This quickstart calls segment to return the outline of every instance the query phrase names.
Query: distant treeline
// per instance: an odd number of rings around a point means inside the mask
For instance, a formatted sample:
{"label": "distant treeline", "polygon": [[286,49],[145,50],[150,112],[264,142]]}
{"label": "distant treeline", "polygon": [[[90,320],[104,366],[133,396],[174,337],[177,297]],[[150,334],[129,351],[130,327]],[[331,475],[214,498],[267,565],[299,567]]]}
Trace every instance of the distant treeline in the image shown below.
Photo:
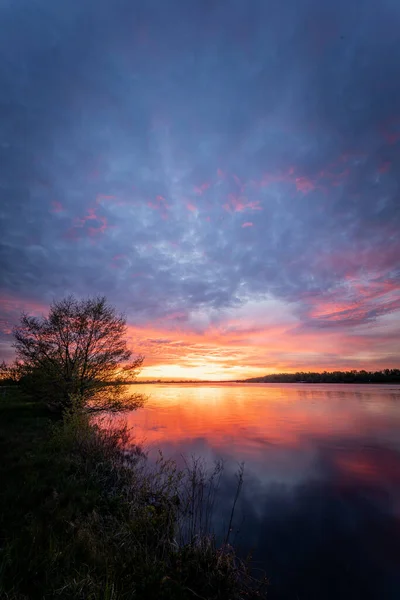
{"label": "distant treeline", "polygon": [[325,372],[320,373],[315,372],[278,373],[244,380],[245,383],[341,383],[400,383],[400,369],[383,369],[385,370],[372,372],[361,370]]}

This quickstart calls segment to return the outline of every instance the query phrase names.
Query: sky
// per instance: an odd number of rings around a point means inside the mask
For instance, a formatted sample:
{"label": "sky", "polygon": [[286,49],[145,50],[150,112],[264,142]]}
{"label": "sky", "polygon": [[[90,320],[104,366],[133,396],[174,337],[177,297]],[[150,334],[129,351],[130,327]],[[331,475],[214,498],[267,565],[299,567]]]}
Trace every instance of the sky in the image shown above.
{"label": "sky", "polygon": [[48,0],[2,0],[0,7],[0,268],[0,358],[13,358],[11,331],[22,310],[45,315],[51,302],[72,293],[81,298],[101,294],[127,316],[129,347],[145,356],[142,378],[234,379],[284,371],[399,367],[400,343],[400,3],[396,0],[219,0],[71,0],[59,3]]}

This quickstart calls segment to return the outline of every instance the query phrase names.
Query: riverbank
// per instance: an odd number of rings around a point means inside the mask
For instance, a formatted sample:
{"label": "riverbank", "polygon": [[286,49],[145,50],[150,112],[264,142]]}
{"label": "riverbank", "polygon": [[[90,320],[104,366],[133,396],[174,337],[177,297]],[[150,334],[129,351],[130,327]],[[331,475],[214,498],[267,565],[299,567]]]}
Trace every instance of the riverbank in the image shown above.
{"label": "riverbank", "polygon": [[126,429],[103,429],[89,423],[85,417],[71,415],[62,422],[52,419],[45,407],[27,400],[15,389],[0,397],[0,481],[0,597],[11,600],[60,598],[116,600],[128,598],[175,599],[211,598],[219,599],[260,598],[264,596],[251,578],[247,567],[235,557],[233,549],[229,546],[217,548],[212,537],[203,534],[191,536],[189,543],[178,545],[176,535],[182,501],[178,491],[182,476],[170,462],[161,460],[156,471],[149,472],[140,451],[128,455],[122,450],[128,438]]}

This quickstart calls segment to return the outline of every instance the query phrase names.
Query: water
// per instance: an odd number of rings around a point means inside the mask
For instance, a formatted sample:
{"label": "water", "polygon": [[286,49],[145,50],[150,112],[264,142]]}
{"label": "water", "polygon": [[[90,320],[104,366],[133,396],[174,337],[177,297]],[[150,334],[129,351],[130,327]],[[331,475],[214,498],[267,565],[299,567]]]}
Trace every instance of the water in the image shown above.
{"label": "water", "polygon": [[228,522],[236,483],[234,473],[239,462],[245,462],[245,482],[235,515],[233,539],[241,555],[252,551],[254,563],[266,571],[271,583],[269,598],[301,600],[358,599],[400,600],[400,385],[217,384],[212,385],[161,385],[135,386],[135,390],[151,395],[146,407],[128,416],[136,438],[154,450],[160,448],[166,456],[181,459],[181,454],[202,456],[211,462],[218,458],[226,459],[226,474],[220,492],[217,517],[222,528]]}

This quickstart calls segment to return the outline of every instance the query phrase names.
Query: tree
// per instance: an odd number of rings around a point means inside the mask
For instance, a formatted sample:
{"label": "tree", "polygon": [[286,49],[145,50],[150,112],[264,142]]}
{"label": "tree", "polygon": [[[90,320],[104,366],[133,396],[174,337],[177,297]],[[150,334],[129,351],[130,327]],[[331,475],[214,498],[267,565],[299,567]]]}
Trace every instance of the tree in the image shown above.
{"label": "tree", "polygon": [[114,412],[135,408],[142,403],[142,396],[138,394],[127,394],[127,383],[134,381],[143,361],[142,355],[133,358],[126,341],[127,326],[125,316],[117,314],[115,308],[108,304],[104,296],[85,300],[77,300],[73,295],[52,304],[48,316],[40,318],[22,314],[19,327],[14,328],[14,342],[20,374],[20,381],[32,394],[44,400],[55,410],[61,411],[71,408],[73,404],[80,408],[90,412],[99,411],[109,411]]}
{"label": "tree", "polygon": [[15,364],[8,365],[4,360],[0,364],[0,385],[12,385],[18,383],[19,376],[18,375],[18,366]]}

